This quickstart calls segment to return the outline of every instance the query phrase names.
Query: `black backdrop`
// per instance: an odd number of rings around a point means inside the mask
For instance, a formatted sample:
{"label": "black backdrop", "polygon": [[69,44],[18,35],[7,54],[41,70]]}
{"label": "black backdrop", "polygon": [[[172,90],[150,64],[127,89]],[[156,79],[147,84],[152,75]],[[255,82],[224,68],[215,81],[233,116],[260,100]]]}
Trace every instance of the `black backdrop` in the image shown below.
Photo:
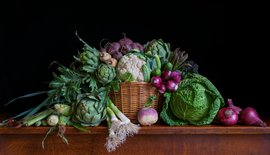
{"label": "black backdrop", "polygon": [[[82,46],[74,34],[76,30],[83,39],[91,45],[98,48],[100,41],[104,38],[114,41],[119,40],[122,36],[122,32],[126,33],[128,37],[143,44],[152,39],[162,38],[165,42],[169,42],[174,50],[177,46],[189,53],[189,60],[193,60],[200,65],[199,72],[212,81],[220,91],[225,99],[232,98],[235,103],[242,107],[253,106],[263,115],[269,115],[266,107],[269,107],[267,97],[267,92],[261,89],[268,85],[266,76],[263,68],[266,64],[263,60],[262,52],[259,49],[260,45],[254,43],[259,39],[256,34],[261,30],[250,25],[261,25],[257,16],[253,17],[253,12],[247,9],[242,12],[239,7],[233,8],[229,8],[222,4],[198,3],[180,4],[164,3],[158,6],[136,2],[126,2],[123,7],[118,4],[110,4],[107,2],[101,2],[101,4],[84,3],[75,1],[71,2],[57,3],[43,3],[18,1],[14,1],[7,4],[1,2],[0,31],[1,71],[0,99],[0,104],[3,104],[15,97],[40,90],[47,90],[47,84],[52,78],[51,71],[48,67],[51,62],[55,60],[64,65],[68,65],[73,59]],[[23,102],[18,102],[13,104],[12,108],[6,108],[3,110],[12,111],[20,110],[30,106],[28,102],[32,104],[36,104],[44,98],[33,100],[27,100]],[[231,13],[232,9],[236,12]]]}

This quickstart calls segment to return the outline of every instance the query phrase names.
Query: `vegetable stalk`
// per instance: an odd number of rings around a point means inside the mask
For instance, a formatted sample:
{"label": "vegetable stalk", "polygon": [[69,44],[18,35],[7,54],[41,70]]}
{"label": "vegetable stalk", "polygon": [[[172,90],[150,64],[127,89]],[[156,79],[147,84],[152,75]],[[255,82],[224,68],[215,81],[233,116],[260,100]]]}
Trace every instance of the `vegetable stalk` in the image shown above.
{"label": "vegetable stalk", "polygon": [[54,110],[49,108],[50,109],[47,109],[37,114],[30,117],[25,118],[23,121],[23,125],[30,126],[41,120],[45,118],[54,112]]}
{"label": "vegetable stalk", "polygon": [[119,130],[119,133],[125,134],[127,136],[134,136],[132,135],[137,134],[140,128],[139,125],[133,124],[130,120],[130,119],[125,116],[113,103],[110,99],[109,102],[109,108],[113,109],[112,110],[116,115],[116,116],[120,118],[121,122],[121,123],[118,130]]}
{"label": "vegetable stalk", "polygon": [[112,152],[112,151],[116,150],[116,149],[119,145],[125,141],[126,137],[124,135],[124,137],[120,134],[117,133],[119,127],[121,122],[116,116],[112,110],[108,107],[106,108],[107,112],[107,119],[109,130],[109,136],[106,138],[107,142],[106,141],[105,146],[108,152]]}

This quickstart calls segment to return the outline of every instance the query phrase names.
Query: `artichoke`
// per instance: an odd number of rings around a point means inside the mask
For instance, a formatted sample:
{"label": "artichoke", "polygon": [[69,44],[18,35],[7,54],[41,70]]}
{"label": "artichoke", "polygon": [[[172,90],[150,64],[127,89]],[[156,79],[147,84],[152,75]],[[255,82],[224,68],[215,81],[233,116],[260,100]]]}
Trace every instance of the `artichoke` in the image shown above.
{"label": "artichoke", "polygon": [[98,126],[106,117],[106,112],[107,102],[105,102],[106,95],[105,90],[97,95],[89,94],[90,93],[81,94],[78,96],[78,100],[77,102],[73,104],[72,108],[73,114],[72,120],[77,123],[79,123],[84,126]]}
{"label": "artichoke", "polygon": [[115,68],[110,65],[109,65],[102,63],[98,66],[96,74],[96,79],[97,77],[98,82],[104,85],[105,85],[111,82],[116,76]]}
{"label": "artichoke", "polygon": [[170,45],[169,43],[165,43],[162,39],[155,40],[155,39],[150,42],[148,43],[147,44],[145,48],[146,55],[152,57],[156,55],[158,55],[160,58],[161,64],[163,65],[168,62],[168,60],[170,56],[171,51],[170,49]]}
{"label": "artichoke", "polygon": [[75,60],[76,60],[81,63],[82,66],[81,67],[82,70],[87,72],[88,73],[92,73],[96,70],[98,65],[99,65],[99,51],[97,49],[93,48],[90,46],[78,36],[77,32],[76,34],[80,41],[84,44],[83,51],[81,54],[80,52],[76,58],[74,55]]}
{"label": "artichoke", "polygon": [[170,125],[182,125],[186,124],[199,125],[205,125],[211,123],[215,117],[219,109],[224,106],[224,99],[214,85],[206,78],[199,74],[193,73],[188,73],[181,82],[180,86],[176,92],[170,95],[166,94],[165,97],[166,98],[164,107],[160,115],[165,122]]}
{"label": "artichoke", "polygon": [[97,50],[95,49],[90,50],[89,48],[84,48],[84,52],[81,53],[77,56],[79,57],[73,57],[82,64],[81,68],[82,70],[87,72],[88,73],[92,73],[96,70],[99,63],[99,54]]}

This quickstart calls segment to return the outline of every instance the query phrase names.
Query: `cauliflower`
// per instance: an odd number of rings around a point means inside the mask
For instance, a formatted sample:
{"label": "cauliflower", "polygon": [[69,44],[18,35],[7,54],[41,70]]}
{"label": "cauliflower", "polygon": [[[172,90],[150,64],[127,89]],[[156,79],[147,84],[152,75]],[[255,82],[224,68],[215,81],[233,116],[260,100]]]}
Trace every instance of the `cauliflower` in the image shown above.
{"label": "cauliflower", "polygon": [[117,68],[119,76],[123,75],[127,72],[131,73],[133,77],[134,81],[142,82],[144,81],[144,77],[142,69],[142,66],[146,63],[143,56],[141,57],[138,56],[132,53],[130,53],[128,54],[123,56],[118,63]]}

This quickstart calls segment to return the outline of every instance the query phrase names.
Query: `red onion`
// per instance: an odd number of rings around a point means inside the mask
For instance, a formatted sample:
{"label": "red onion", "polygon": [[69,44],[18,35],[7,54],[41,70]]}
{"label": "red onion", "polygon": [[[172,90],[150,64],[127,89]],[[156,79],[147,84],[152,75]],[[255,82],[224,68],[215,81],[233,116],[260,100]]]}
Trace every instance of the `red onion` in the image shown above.
{"label": "red onion", "polygon": [[227,99],[228,108],[229,107],[233,109],[238,113],[236,114],[241,114],[239,113],[243,110],[239,107],[234,105],[232,101],[232,99]]}
{"label": "red onion", "polygon": [[176,71],[172,71],[171,74],[171,78],[175,83],[179,83],[181,80],[181,76],[180,72]]}
{"label": "red onion", "polygon": [[168,80],[170,81],[167,81],[165,86],[168,91],[173,92],[177,90],[178,86],[179,85],[172,80]]}
{"label": "red onion", "polygon": [[159,93],[164,94],[166,90],[166,88],[164,84],[162,84],[162,86],[158,88]]}
{"label": "red onion", "polygon": [[171,77],[171,71],[167,70],[163,71],[163,72],[161,76],[163,80],[164,81],[169,80]]}
{"label": "red onion", "polygon": [[151,83],[154,87],[158,88],[162,86],[162,80],[160,76],[153,76],[151,79]]}
{"label": "red onion", "polygon": [[141,109],[140,109],[137,116],[138,116],[138,120],[141,125],[147,125],[149,126],[157,122],[158,118],[158,114],[156,110],[153,108],[149,107],[145,107]]}
{"label": "red onion", "polygon": [[223,124],[226,125],[230,126],[231,125],[235,125],[238,121],[238,115],[236,111],[233,108],[227,107],[220,109],[217,116],[219,121]]}
{"label": "red onion", "polygon": [[248,107],[246,108],[245,109],[241,111],[240,115],[240,119],[243,124],[250,125],[255,125],[263,127],[265,127],[268,125],[260,119],[257,112],[254,108],[250,107]]}

